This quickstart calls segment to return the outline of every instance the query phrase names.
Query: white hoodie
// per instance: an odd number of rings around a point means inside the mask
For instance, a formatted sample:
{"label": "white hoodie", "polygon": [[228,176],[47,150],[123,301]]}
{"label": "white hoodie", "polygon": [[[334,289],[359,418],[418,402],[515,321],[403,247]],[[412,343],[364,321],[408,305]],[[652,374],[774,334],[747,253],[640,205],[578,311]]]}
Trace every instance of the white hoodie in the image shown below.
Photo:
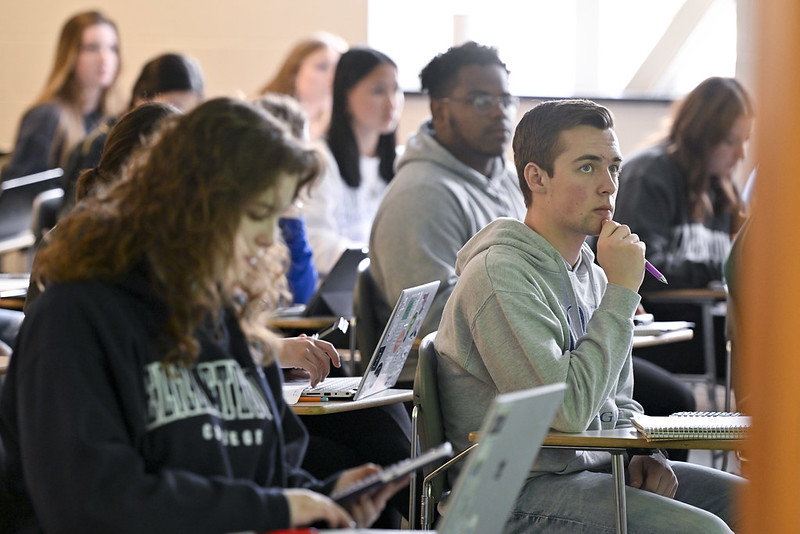
{"label": "white hoodie", "polygon": [[[594,256],[587,244],[583,246],[580,259],[573,274],[557,250],[545,239],[520,221],[504,218],[491,223],[473,237],[459,252],[456,267],[459,280],[444,310],[435,345],[439,355],[439,388],[446,436],[459,450],[468,446],[468,433],[478,430],[490,403],[497,394],[560,382],[568,384],[565,398],[551,425],[554,430],[569,432],[630,426],[629,418],[643,409],[632,397],[633,387],[631,355],[633,336],[633,318],[640,296],[629,289],[608,283],[604,271],[593,263]],[[565,473],[597,468],[609,463],[609,454],[567,450],[542,450],[532,471]]]}

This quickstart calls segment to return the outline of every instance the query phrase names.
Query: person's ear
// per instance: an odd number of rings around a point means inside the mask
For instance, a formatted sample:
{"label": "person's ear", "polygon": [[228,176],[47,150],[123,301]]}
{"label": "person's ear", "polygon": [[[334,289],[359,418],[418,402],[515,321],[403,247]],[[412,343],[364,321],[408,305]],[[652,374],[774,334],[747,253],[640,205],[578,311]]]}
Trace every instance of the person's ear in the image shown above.
{"label": "person's ear", "polygon": [[430,104],[430,110],[434,128],[438,133],[441,127],[448,123],[448,107],[446,102],[440,99],[431,99]]}
{"label": "person's ear", "polygon": [[524,175],[527,186],[534,193],[541,193],[546,192],[549,180],[549,177],[543,169],[533,162],[528,162],[524,168]]}

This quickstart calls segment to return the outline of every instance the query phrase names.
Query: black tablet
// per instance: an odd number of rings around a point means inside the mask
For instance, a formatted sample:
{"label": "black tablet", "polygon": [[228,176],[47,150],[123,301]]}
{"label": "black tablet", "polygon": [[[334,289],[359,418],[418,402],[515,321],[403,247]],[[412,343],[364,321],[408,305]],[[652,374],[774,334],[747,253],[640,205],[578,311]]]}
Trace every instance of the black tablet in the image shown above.
{"label": "black tablet", "polygon": [[330,498],[339,504],[343,505],[365,493],[372,492],[394,481],[398,480],[435,462],[449,459],[454,454],[450,442],[446,442],[441,445],[430,450],[414,458],[409,458],[385,468],[373,475],[362,479],[357,482],[330,495]]}

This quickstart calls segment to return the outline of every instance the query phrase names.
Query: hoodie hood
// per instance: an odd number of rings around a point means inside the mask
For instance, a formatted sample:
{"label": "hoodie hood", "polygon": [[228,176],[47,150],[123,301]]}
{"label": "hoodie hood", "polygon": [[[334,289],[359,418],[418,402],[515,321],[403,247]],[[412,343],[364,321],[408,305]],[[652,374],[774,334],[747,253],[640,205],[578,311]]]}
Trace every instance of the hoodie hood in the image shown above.
{"label": "hoodie hood", "polygon": [[489,191],[496,189],[496,195],[502,194],[502,178],[510,174],[516,177],[516,170],[511,167],[504,157],[495,158],[491,173],[488,177],[468,166],[458,159],[436,140],[431,120],[421,125],[419,131],[412,135],[409,139],[404,152],[397,162],[397,168],[398,172],[405,166],[420,162],[433,163],[459,176],[459,178]]}
{"label": "hoodie hood", "polygon": [[[487,249],[494,246],[507,246],[520,250],[536,268],[540,272],[546,272],[552,275],[566,275],[567,269],[565,261],[559,252],[543,237],[518,220],[503,217],[497,219],[478,232],[457,254],[456,273],[460,275],[463,270],[470,261]],[[581,264],[588,261],[588,266],[594,261],[594,255],[589,245],[583,244],[581,252]]]}

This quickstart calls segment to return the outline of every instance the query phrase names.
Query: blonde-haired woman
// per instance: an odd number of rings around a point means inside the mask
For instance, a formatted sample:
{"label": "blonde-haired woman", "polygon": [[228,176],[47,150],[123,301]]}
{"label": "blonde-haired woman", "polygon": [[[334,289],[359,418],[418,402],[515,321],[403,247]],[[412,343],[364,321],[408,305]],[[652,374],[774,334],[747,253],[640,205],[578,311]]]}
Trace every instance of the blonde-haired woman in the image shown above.
{"label": "blonde-haired woman", "polygon": [[326,133],[330,119],[332,104],[332,89],[334,73],[340,56],[348,49],[348,45],[341,37],[325,32],[318,32],[296,44],[286,57],[274,78],[261,89],[260,94],[263,95],[269,92],[291,95],[299,101],[308,117],[310,140],[318,140]]}
{"label": "blonde-haired woman", "polygon": [[12,157],[1,173],[3,179],[23,176],[63,165],[70,150],[106,117],[114,113],[113,92],[120,68],[119,39],[116,24],[97,10],[73,15],[62,28],[52,69],[42,92],[26,112],[21,121]]}

